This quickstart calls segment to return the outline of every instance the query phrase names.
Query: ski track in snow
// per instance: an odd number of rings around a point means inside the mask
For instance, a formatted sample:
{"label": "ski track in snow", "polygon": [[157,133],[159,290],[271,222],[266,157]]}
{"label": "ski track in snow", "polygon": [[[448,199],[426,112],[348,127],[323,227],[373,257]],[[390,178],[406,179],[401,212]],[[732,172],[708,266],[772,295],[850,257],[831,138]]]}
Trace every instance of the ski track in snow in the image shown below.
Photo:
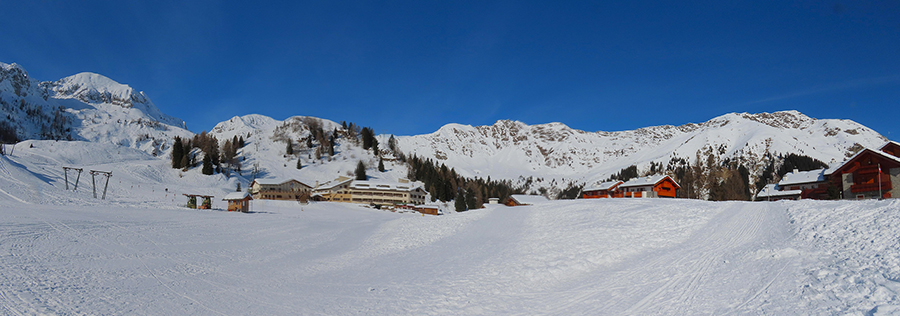
{"label": "ski track in snow", "polygon": [[[140,155],[115,164],[88,157],[70,161],[54,156],[53,151],[65,151],[65,143],[44,142],[17,152],[17,157],[0,157],[0,299],[0,314],[118,314],[141,315],[174,314],[227,315],[260,314],[344,315],[548,315],[839,314],[878,315],[898,312],[900,287],[900,203],[896,201],[707,202],[690,200],[632,199],[556,201],[522,207],[491,206],[485,209],[439,216],[390,213],[347,204],[254,201],[249,214],[184,209],[180,192],[222,192],[221,183],[161,168],[165,164],[147,160]],[[108,200],[93,199],[84,177],[78,191],[65,191],[59,164],[67,162],[115,172]],[[214,208],[222,208],[222,201],[213,201]]]}
{"label": "ski track in snow", "polygon": [[[224,212],[17,205],[0,228],[0,254],[3,261],[0,304],[8,314],[65,313],[133,314],[178,313],[205,314],[287,313],[318,314],[556,314],[803,314],[803,301],[792,280],[803,280],[801,255],[787,247],[795,234],[789,223],[786,208],[763,203],[720,203],[662,200],[556,202],[520,208],[498,207],[441,217],[399,215],[327,203],[306,206],[302,212],[287,204],[269,206],[269,213],[237,214]],[[434,237],[419,238],[430,231],[437,231]]]}

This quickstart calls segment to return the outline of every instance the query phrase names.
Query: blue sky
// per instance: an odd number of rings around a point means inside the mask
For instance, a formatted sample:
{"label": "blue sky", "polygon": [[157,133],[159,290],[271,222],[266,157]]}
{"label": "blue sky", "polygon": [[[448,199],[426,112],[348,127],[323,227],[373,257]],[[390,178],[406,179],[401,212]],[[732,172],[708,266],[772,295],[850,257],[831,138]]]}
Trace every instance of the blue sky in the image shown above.
{"label": "blue sky", "polygon": [[617,131],[656,125],[701,122],[728,112],[769,112],[794,109],[813,117],[853,119],[897,141],[900,135],[900,2],[768,1],[626,2],[588,1],[364,1],[360,2],[314,1],[261,2],[231,1],[34,1],[4,1],[0,21],[0,62],[20,64],[38,80],[54,80],[83,71],[99,73],[147,93],[163,112],[184,119],[191,130],[198,133],[234,116],[256,113],[280,119],[295,115],[308,115],[374,127],[376,132],[403,135],[429,133],[448,123],[486,125],[503,118],[532,124],[558,122],[587,131]]}

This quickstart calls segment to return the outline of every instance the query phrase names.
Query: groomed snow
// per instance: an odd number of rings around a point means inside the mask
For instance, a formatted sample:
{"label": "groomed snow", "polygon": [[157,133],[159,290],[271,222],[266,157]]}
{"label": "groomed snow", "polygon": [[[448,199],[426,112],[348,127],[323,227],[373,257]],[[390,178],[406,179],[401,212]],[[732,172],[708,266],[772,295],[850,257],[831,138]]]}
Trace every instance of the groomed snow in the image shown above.
{"label": "groomed snow", "polygon": [[0,310],[9,314],[292,314],[317,315],[576,314],[826,314],[850,312],[889,311],[896,307],[898,264],[896,202],[717,203],[692,201],[635,199],[552,202],[540,206],[498,207],[447,216],[402,215],[343,204],[322,203],[303,206],[288,202],[255,202],[252,214],[177,209],[146,209],[115,206],[53,206],[7,202],[0,230]]}
{"label": "groomed snow", "polygon": [[[13,156],[0,156],[0,314],[21,315],[46,314],[289,315],[601,315],[767,314],[772,315],[823,314],[876,315],[898,313],[900,284],[900,201],[843,201],[711,202],[671,199],[613,199],[550,201],[531,206],[507,207],[498,204],[485,209],[439,216],[394,213],[350,204],[253,201],[250,214],[225,212],[221,197],[233,190],[236,179],[168,169],[165,162],[142,151],[90,143],[42,141],[22,143]],[[114,172],[107,201],[91,198],[90,176],[83,173],[78,191],[65,191],[62,164]],[[193,210],[183,207],[185,192],[214,195],[213,210]]]}

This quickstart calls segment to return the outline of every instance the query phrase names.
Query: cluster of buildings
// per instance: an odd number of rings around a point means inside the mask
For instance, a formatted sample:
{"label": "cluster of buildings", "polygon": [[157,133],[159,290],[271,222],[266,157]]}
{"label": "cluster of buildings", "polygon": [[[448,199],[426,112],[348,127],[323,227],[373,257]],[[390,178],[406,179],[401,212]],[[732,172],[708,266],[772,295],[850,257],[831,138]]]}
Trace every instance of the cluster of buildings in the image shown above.
{"label": "cluster of buildings", "polygon": [[[807,171],[794,171],[785,175],[778,184],[769,184],[757,193],[755,200],[809,199],[864,199],[900,197],[900,143],[891,141],[877,150],[867,148],[860,151],[846,161],[830,168]],[[359,180],[346,177],[340,177],[331,181],[313,186],[293,179],[281,180],[257,179],[252,182],[248,192],[234,192],[225,197],[230,211],[247,211],[250,199],[306,201],[327,201],[408,208],[427,214],[438,214],[437,207],[425,205],[427,193],[420,182],[413,182],[403,179],[396,182]],[[615,180],[601,183],[595,186],[585,188],[582,192],[582,198],[674,198],[680,185],[667,174],[635,178],[627,181]],[[515,195],[502,202],[510,206],[531,204],[547,200],[542,197]],[[490,204],[499,204],[499,200],[492,198]]]}
{"label": "cluster of buildings", "polygon": [[312,186],[294,179],[257,179],[252,182],[247,192],[234,192],[222,199],[229,202],[228,211],[247,211],[251,199],[259,200],[316,201],[328,201],[385,206],[399,206],[417,210],[424,213],[437,213],[436,207],[425,206],[427,192],[420,182],[411,182],[402,178],[398,182],[358,180],[346,177],[341,177],[325,183]]}
{"label": "cluster of buildings", "polygon": [[755,200],[811,199],[866,199],[893,198],[900,197],[900,143],[891,141],[877,149],[865,148],[844,162],[829,168],[809,171],[800,171],[796,170],[787,174],[776,184],[769,184],[757,193]]}
{"label": "cluster of buildings", "polygon": [[670,176],[664,175],[651,176],[635,178],[628,181],[615,180],[601,183],[593,187],[586,187],[582,192],[582,198],[586,199],[597,198],[675,198],[676,192],[681,187]]}

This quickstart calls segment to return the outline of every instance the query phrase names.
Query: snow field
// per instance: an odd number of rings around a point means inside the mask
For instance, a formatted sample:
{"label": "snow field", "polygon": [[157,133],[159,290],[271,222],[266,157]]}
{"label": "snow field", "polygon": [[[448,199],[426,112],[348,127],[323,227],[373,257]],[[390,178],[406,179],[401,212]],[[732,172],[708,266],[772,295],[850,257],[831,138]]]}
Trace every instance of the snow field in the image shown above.
{"label": "snow field", "polygon": [[[0,229],[0,309],[9,314],[382,314],[761,314],[818,314],[886,312],[896,308],[897,259],[895,202],[835,202],[715,203],[698,201],[629,199],[548,202],[540,205],[511,208],[500,206],[440,217],[390,213],[347,204],[317,203],[302,206],[292,202],[258,201],[250,214],[180,209],[129,208],[116,205],[73,206],[24,204],[8,200]],[[827,216],[822,210],[837,210]]]}
{"label": "snow field", "polygon": [[[708,202],[691,200],[633,199],[553,201],[531,206],[509,208],[501,205],[442,216],[392,213],[349,204],[254,201],[249,214],[223,212],[225,203],[215,198],[212,211],[186,210],[181,192],[221,195],[232,190],[241,177],[207,176],[167,168],[167,162],[139,151],[92,143],[39,141],[20,144],[13,156],[0,156],[0,314],[184,314],[223,315],[251,314],[366,315],[629,314],[633,315],[734,314],[794,315],[799,314],[896,315],[900,275],[900,201],[850,201]],[[89,169],[114,171],[106,201],[91,197]],[[78,191],[65,190],[61,165],[85,168]]]}
{"label": "snow field", "polygon": [[899,314],[897,296],[900,291],[900,200],[883,201],[833,202],[805,202],[786,205],[792,221],[798,229],[796,234],[798,242],[809,245],[810,250],[820,264],[808,267],[802,271],[809,277],[803,285],[803,297],[810,307],[815,307],[830,313],[841,313],[847,311],[870,315]]}

